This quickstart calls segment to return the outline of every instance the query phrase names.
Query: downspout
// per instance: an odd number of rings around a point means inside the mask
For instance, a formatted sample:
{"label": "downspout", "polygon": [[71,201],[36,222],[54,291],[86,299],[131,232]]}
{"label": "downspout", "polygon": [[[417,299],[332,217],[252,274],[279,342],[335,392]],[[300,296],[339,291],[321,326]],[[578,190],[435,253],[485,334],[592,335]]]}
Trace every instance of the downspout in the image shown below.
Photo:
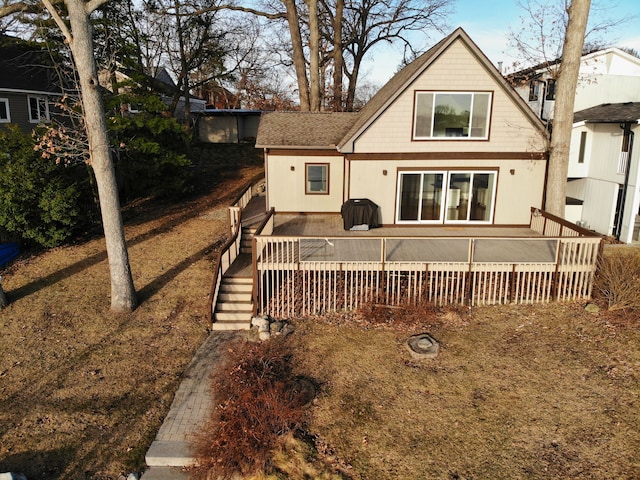
{"label": "downspout", "polygon": [[634,133],[631,129],[631,122],[627,122],[619,126],[624,129],[624,137],[628,137],[627,166],[626,164],[625,178],[617,221],[615,226],[616,232],[616,240],[620,241],[620,235],[623,222],[626,198],[631,167],[632,150],[633,146]]}

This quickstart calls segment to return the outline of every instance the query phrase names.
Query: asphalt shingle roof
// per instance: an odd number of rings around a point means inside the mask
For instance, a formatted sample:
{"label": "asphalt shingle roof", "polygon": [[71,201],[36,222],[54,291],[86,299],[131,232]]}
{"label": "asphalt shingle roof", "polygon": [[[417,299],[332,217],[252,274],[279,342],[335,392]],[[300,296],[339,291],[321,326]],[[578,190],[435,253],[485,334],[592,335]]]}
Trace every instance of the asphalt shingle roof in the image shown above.
{"label": "asphalt shingle roof", "polygon": [[583,110],[574,113],[574,122],[579,122],[583,121],[587,123],[610,123],[635,122],[640,120],[640,102],[628,102],[624,103],[606,103]]}
{"label": "asphalt shingle roof", "polygon": [[57,75],[47,51],[19,40],[2,36],[0,40],[0,89],[6,89],[26,91],[34,91],[46,93],[56,93],[61,91]]}
{"label": "asphalt shingle roof", "polygon": [[271,112],[262,115],[256,143],[257,147],[285,146],[290,147],[322,147],[335,148],[359,116],[359,113],[342,112],[322,113],[296,112]]}

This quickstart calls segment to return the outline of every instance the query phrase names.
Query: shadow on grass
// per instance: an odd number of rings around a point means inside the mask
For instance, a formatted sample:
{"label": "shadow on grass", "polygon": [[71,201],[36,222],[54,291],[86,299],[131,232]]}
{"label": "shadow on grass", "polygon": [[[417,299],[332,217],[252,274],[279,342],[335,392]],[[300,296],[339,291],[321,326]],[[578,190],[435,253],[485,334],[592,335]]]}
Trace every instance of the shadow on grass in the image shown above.
{"label": "shadow on grass", "polygon": [[[106,249],[49,275],[29,283],[16,289],[5,291],[10,303],[28,296],[81,272],[86,269],[107,260]],[[179,213],[170,216],[159,226],[128,240],[126,245],[129,249],[138,244],[142,243],[159,234],[169,231],[177,226],[194,218],[202,213],[200,209],[187,207],[193,202],[188,202],[185,206],[181,206]],[[138,292],[138,302],[142,303],[147,300],[178,273],[182,271],[195,261],[215,247],[215,243],[209,245],[177,264]],[[233,200],[247,185],[243,184],[240,190],[228,191],[226,195],[216,199],[208,204],[206,208],[212,208]],[[255,182],[255,176],[246,183]],[[149,218],[145,221],[153,221],[153,218]],[[223,189],[224,184],[218,186]]]}
{"label": "shadow on grass", "polygon": [[75,453],[75,448],[68,446],[46,451],[32,451],[19,453],[0,459],[0,472],[5,472],[22,473],[29,479],[57,479],[67,468],[69,461]]}

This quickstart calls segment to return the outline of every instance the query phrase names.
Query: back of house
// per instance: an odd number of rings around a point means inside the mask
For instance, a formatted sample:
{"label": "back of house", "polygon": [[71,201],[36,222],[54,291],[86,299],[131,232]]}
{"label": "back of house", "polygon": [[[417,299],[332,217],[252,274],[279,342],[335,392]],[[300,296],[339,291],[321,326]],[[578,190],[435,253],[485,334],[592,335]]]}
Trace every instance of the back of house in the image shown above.
{"label": "back of house", "polygon": [[529,224],[531,207],[543,208],[547,155],[547,138],[543,124],[462,29],[458,29],[397,73],[359,113],[270,113],[262,116],[256,146],[264,149],[267,184],[267,208],[273,207],[278,213],[338,213],[349,199],[367,198],[379,206],[379,224],[386,226],[429,225],[520,226]]}

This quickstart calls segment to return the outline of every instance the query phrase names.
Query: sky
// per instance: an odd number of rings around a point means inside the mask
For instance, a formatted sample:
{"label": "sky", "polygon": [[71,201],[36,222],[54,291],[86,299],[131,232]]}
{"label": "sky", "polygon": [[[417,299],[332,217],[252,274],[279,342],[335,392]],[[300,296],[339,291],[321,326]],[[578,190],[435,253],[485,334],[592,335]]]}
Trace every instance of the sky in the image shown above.
{"label": "sky", "polygon": [[[495,65],[502,61],[504,66],[511,65],[518,57],[509,48],[508,34],[510,29],[517,30],[525,13],[516,0],[455,0],[454,5],[455,13],[449,17],[448,23],[451,31],[458,27],[462,27],[472,39]],[[596,7],[607,5],[607,14],[612,18],[627,18],[626,22],[604,37],[608,42],[616,46],[630,47],[640,52],[640,0],[592,0],[591,16],[603,14]],[[403,57],[400,47],[384,46],[372,51],[371,55],[365,66],[365,80],[382,86],[396,71]],[[430,47],[444,36],[435,31],[426,47]]]}

